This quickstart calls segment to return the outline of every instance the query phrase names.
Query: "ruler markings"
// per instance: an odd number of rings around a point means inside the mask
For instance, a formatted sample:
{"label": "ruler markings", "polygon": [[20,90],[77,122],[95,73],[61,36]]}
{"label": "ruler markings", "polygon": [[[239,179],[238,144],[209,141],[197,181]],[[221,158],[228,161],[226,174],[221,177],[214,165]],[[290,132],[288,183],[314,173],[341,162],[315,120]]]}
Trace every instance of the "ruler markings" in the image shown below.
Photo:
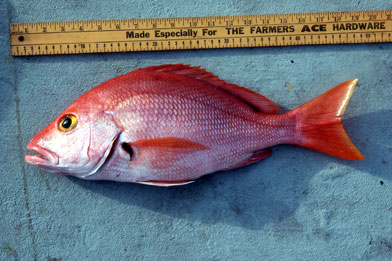
{"label": "ruler markings", "polygon": [[[154,29],[138,28],[111,29],[103,29],[98,32],[122,32],[131,30],[136,31],[154,30],[158,29],[162,30],[166,30],[189,29],[203,29],[207,27],[205,26],[194,26],[190,27],[184,26],[186,27],[175,27],[177,28],[169,27],[158,27]],[[246,25],[242,25],[247,27],[256,26],[283,26],[287,23],[283,24],[279,23],[273,24],[260,24],[254,23],[256,24]],[[73,27],[73,31],[67,31],[61,32],[61,34],[65,34],[81,32],[96,32],[98,31],[93,29],[89,30],[75,30]],[[29,32],[29,34],[48,34],[59,33],[58,31],[54,31],[52,32],[49,31],[45,32]],[[299,23],[297,23],[291,22],[286,24],[295,25],[302,25],[315,24],[312,22],[302,22],[304,23],[297,22]],[[211,26],[208,28],[224,28],[229,27],[225,25],[217,26],[216,24],[215,26]],[[378,20],[372,20],[372,22],[384,22],[389,20],[384,20],[380,19]],[[14,32],[13,34],[25,34],[25,32],[21,32],[20,29],[19,30]],[[321,22],[324,24],[329,24],[340,23],[338,22],[334,22],[330,21],[332,22]],[[354,22],[356,22],[357,23],[364,22],[366,21],[359,20]],[[344,22],[349,22],[347,21],[341,21]]]}
{"label": "ruler markings", "polygon": [[[31,43],[28,45],[36,46],[55,45],[59,45],[63,44],[66,45],[79,44],[83,44],[90,43],[88,44],[101,43],[117,43],[122,42],[120,43],[135,42],[152,42],[157,41],[157,42],[161,41],[165,42],[186,41],[206,40],[202,37],[198,38],[182,38],[180,37],[175,39],[155,39],[151,40],[147,39],[141,39],[121,40],[105,41],[83,42],[72,42],[68,43],[60,42],[52,42],[48,44],[38,43],[37,44]],[[252,38],[280,37],[296,37],[300,36],[307,37],[309,36],[336,35],[335,33],[323,33],[322,35],[318,34],[291,34],[287,35],[275,34],[274,35],[270,34],[267,36],[248,36],[247,39]],[[356,34],[373,34],[380,33],[382,34],[386,31],[374,31],[370,32],[362,32],[339,34],[339,36],[344,35],[349,36],[347,35],[352,35],[355,37]],[[228,37],[220,38],[222,37],[209,38],[210,40],[233,39],[238,39],[242,40],[244,38],[240,36],[226,36]],[[26,45],[20,44],[15,44],[12,46],[24,46]]]}
{"label": "ruler markings", "polygon": [[[267,22],[269,23],[261,22],[248,23],[248,24],[243,23],[220,25],[209,25],[209,27],[219,27],[236,26],[240,25],[244,26],[261,25],[267,26],[278,25],[282,25],[286,24],[295,25],[311,24],[315,23],[311,21],[307,22],[305,21],[297,22],[289,21],[285,22],[273,23]],[[382,22],[391,20],[389,19],[379,19],[369,20],[363,19],[365,20],[350,20],[328,21],[316,21],[319,23],[327,24],[343,22]],[[52,22],[47,22],[40,25],[36,24],[27,23],[17,24],[19,33],[25,33],[20,30],[20,27],[26,28],[27,27],[33,27],[35,25],[37,32],[39,28],[47,26],[52,26]],[[175,25],[177,27],[166,27],[166,23],[164,27],[154,27],[154,29],[167,29],[190,28],[206,28],[206,26],[189,25],[180,27]],[[69,26],[69,22],[56,22],[55,26]],[[149,29],[153,28],[133,28],[128,24],[127,28],[123,30],[128,30],[130,29],[135,30],[139,29],[142,30]],[[122,29],[111,30],[107,29],[103,30],[100,31],[118,31]],[[11,29],[16,29],[15,24],[11,24]],[[80,21],[79,23],[82,25],[89,21]],[[95,26],[101,25],[101,22],[97,22]],[[75,29],[73,25],[73,31],[80,31]],[[132,25],[135,27],[138,23]],[[94,26],[92,22],[91,27]],[[16,30],[14,33],[18,33]],[[150,24],[155,24],[154,22]],[[29,32],[32,33],[34,32]]]}
{"label": "ruler markings", "polygon": [[91,53],[137,51],[150,51],[219,48],[283,46],[296,45],[338,44],[359,43],[391,42],[392,22],[392,9],[382,11],[368,11],[325,13],[291,14],[228,16],[177,18],[139,19],[91,21],[24,23],[10,25],[11,37],[11,49],[12,55],[31,55]]}

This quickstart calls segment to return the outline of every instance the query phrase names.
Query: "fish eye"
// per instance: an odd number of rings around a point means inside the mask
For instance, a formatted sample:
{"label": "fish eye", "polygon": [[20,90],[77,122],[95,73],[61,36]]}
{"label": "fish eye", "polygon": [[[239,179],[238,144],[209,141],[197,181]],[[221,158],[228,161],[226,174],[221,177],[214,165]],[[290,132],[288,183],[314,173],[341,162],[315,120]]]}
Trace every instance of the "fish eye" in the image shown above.
{"label": "fish eye", "polygon": [[66,132],[70,131],[76,127],[78,120],[77,122],[77,117],[73,115],[65,115],[60,121],[58,126],[61,131]]}

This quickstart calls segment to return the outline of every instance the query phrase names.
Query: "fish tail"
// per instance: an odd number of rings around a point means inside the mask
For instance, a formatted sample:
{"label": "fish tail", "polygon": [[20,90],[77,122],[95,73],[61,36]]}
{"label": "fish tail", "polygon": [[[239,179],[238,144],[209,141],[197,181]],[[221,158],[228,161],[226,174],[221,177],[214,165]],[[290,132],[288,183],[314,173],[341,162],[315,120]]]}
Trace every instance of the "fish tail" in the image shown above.
{"label": "fish tail", "polygon": [[296,119],[296,132],[298,141],[295,144],[319,151],[340,158],[352,160],[363,160],[364,156],[359,151],[352,142],[343,127],[341,120],[349,100],[357,83],[358,79],[354,79],[342,83],[316,98],[290,112]]}

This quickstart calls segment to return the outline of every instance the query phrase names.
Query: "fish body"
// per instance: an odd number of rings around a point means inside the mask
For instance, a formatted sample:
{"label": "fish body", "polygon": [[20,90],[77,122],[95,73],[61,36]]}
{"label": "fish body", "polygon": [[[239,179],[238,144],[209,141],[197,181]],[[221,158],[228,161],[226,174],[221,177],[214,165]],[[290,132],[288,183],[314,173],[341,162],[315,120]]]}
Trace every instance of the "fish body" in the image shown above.
{"label": "fish body", "polygon": [[226,82],[198,67],[192,67],[180,64],[156,66],[139,69],[107,81],[85,93],[74,102],[50,124],[33,138],[27,147],[41,155],[26,155],[26,161],[53,172],[67,174],[90,180],[110,180],[124,182],[132,182],[163,186],[186,184],[204,175],[222,170],[229,170],[256,162],[270,155],[269,147],[279,144],[294,144],[318,150],[337,157],[356,160],[364,158],[352,143],[343,128],[340,117],[343,113],[357,81],[353,80],[341,84],[317,98],[291,111],[283,113],[278,105],[261,95],[245,88]]}

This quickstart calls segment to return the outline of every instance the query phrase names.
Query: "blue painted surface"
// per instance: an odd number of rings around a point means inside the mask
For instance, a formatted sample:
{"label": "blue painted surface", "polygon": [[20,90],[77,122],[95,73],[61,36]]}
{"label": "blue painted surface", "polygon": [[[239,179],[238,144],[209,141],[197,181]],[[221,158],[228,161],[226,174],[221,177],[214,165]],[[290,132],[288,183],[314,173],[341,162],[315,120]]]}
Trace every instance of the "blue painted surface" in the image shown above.
{"label": "blue painted surface", "polygon": [[[185,51],[14,58],[10,56],[8,30],[9,22],[24,22],[226,15],[391,9],[390,1],[307,1],[238,1],[218,0],[211,2],[126,0],[102,1],[61,1],[45,0],[39,1],[11,0],[0,2],[0,72],[1,104],[0,125],[1,133],[0,154],[0,260],[148,260],[392,260],[392,254],[392,116],[392,44],[376,44]],[[345,161],[302,148],[285,145],[274,147],[272,156],[251,166],[202,178],[192,185],[167,189],[134,184],[85,181],[49,173],[24,163],[25,147],[34,134],[49,123],[75,99],[90,88],[106,80],[137,68],[168,63],[181,63],[199,65],[228,81],[257,91],[284,106],[291,109],[323,93],[340,82],[357,77],[359,84],[346,111],[344,125],[351,138],[367,159],[361,162]],[[291,90],[285,87],[286,83],[292,85]]]}

